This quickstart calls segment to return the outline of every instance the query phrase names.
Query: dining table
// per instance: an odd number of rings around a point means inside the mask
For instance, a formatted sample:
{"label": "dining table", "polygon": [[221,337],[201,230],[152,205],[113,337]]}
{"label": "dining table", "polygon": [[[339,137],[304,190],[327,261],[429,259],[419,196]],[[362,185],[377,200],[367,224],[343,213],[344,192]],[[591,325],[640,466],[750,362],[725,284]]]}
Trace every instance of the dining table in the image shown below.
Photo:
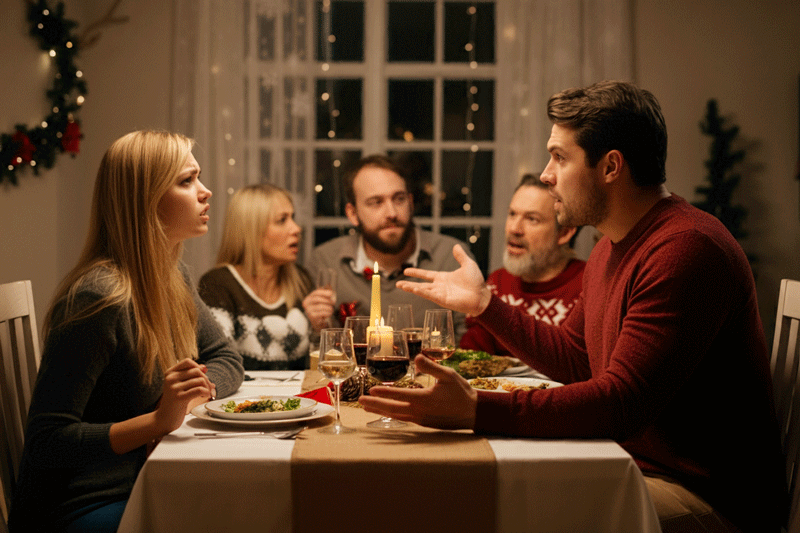
{"label": "dining table", "polygon": [[[365,423],[376,418],[353,402],[341,404],[342,424],[357,430],[347,435],[328,435],[318,430],[333,423],[333,409],[322,401],[312,413],[297,419],[247,423],[216,419],[204,405],[194,408],[179,428],[163,438],[148,457],[135,482],[118,531],[122,533],[172,533],[206,531],[327,532],[335,531],[536,532],[658,533],[661,529],[642,474],[631,456],[612,440],[568,440],[481,436],[467,430],[438,430],[410,424],[398,429],[371,429]],[[282,397],[327,386],[326,380],[314,371],[247,371],[247,379],[231,398]],[[298,435],[283,439],[254,433],[293,429],[303,429]]]}

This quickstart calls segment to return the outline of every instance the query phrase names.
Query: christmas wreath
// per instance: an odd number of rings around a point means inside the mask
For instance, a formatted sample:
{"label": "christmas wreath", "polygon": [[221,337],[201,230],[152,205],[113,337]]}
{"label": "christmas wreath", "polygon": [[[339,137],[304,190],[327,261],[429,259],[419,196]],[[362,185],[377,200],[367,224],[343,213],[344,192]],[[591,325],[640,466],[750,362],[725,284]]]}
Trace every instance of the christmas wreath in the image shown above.
{"label": "christmas wreath", "polygon": [[52,168],[59,153],[77,154],[82,136],[79,122],[76,115],[84,101],[87,90],[83,74],[77,66],[75,60],[80,51],[80,38],[72,32],[78,24],[64,17],[64,5],[60,1],[54,10],[49,8],[46,0],[29,1],[27,17],[30,24],[30,33],[37,41],[40,48],[48,53],[55,65],[55,74],[52,86],[46,93],[49,103],[49,112],[40,123],[31,128],[17,123],[13,132],[0,134],[0,183],[7,179],[16,186],[19,172],[29,167],[37,175],[40,168]]}

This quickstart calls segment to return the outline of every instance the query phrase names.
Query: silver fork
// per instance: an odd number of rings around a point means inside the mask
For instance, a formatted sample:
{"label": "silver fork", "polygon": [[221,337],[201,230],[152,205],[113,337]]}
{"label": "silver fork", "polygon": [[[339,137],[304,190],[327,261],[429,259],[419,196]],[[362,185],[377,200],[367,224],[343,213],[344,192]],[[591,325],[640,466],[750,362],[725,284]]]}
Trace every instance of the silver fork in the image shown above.
{"label": "silver fork", "polygon": [[268,432],[264,431],[254,432],[198,432],[194,433],[195,436],[201,438],[213,438],[234,437],[267,436],[278,439],[288,439],[292,438],[307,428],[307,426],[302,426],[288,430]]}

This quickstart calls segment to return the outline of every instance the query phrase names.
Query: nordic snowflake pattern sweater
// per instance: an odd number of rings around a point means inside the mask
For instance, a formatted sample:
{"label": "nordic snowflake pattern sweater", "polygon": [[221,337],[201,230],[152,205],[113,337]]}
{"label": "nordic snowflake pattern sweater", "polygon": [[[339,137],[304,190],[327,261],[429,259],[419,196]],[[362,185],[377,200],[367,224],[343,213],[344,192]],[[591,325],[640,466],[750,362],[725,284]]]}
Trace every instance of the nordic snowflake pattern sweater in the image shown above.
{"label": "nordic snowflake pattern sweater", "polygon": [[[549,281],[528,283],[502,268],[495,271],[487,278],[487,287],[503,301],[512,306],[519,308],[529,315],[548,324],[559,325],[565,320],[574,307],[580,295],[585,262],[574,258],[559,275]],[[460,342],[460,348],[478,350],[497,355],[509,355],[510,351],[502,344],[501,340],[491,334],[472,317],[467,317],[467,330]]]}

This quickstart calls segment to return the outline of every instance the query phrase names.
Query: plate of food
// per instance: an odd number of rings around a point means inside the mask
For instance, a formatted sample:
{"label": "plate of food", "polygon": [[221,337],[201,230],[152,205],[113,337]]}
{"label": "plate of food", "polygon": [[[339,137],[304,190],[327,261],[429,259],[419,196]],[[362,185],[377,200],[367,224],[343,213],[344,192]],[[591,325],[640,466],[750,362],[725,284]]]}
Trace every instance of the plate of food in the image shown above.
{"label": "plate of food", "polygon": [[481,377],[468,380],[470,385],[477,390],[481,390],[505,393],[512,392],[518,390],[524,391],[540,389],[548,389],[562,386],[562,383],[535,378],[516,378],[494,377]]}
{"label": "plate of food", "polygon": [[441,361],[441,364],[452,368],[462,376],[468,379],[479,377],[495,376],[500,374],[514,365],[514,362],[521,364],[518,359],[502,356],[491,355],[485,352],[476,350],[457,349],[449,358]]}
{"label": "plate of food", "polygon": [[190,413],[197,418],[202,420],[225,425],[239,427],[260,428],[278,426],[285,426],[289,424],[298,424],[325,417],[333,413],[335,409],[331,406],[323,403],[318,403],[312,412],[300,417],[292,418],[252,420],[219,418],[210,414],[202,404],[192,409]]}
{"label": "plate of food", "polygon": [[229,398],[207,402],[204,407],[209,414],[216,418],[235,420],[274,420],[298,418],[310,414],[319,403],[313,399],[293,396],[262,395],[234,398]]}

